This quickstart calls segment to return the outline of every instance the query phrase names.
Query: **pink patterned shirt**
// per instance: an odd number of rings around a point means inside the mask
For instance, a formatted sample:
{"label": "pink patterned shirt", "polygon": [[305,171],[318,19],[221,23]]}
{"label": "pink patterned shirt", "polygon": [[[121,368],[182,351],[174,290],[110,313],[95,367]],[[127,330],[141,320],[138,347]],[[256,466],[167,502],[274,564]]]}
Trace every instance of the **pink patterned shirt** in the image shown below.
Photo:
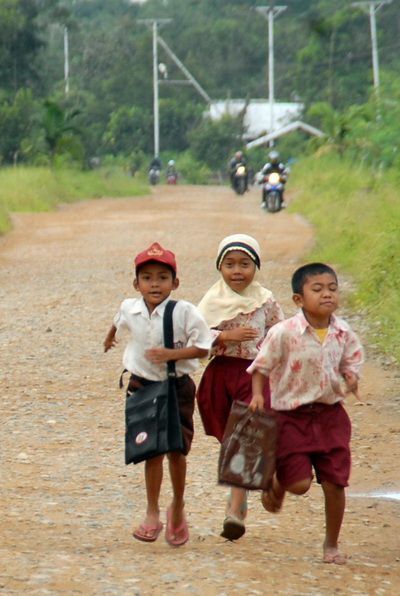
{"label": "pink patterned shirt", "polygon": [[217,328],[211,330],[214,342],[221,331],[234,329],[240,327],[251,327],[259,330],[259,335],[252,340],[244,342],[228,342],[225,344],[218,344],[212,348],[211,354],[215,356],[225,356],[234,357],[252,360],[257,356],[259,349],[269,329],[284,318],[283,312],[277,301],[272,296],[260,307],[249,313],[245,314],[241,313],[233,319],[220,323]]}
{"label": "pink patterned shirt", "polygon": [[361,344],[357,336],[345,321],[332,315],[327,335],[322,343],[300,310],[296,315],[275,325],[269,332],[261,347],[258,356],[246,371],[251,373],[257,370],[269,378],[271,390],[271,406],[277,410],[290,410],[311,402],[319,402],[330,404],[343,400],[345,396],[345,388],[343,382],[343,373],[352,372],[358,376],[363,359],[363,352]]}

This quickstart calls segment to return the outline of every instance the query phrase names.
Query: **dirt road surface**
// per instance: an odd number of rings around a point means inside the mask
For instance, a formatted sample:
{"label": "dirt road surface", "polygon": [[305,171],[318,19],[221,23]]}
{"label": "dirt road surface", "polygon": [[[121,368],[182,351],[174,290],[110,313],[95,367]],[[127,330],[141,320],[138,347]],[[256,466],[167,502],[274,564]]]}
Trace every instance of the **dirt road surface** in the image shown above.
{"label": "dirt road surface", "polygon": [[[342,550],[350,555],[346,567],[321,563],[324,519],[321,491],[316,484],[305,497],[288,497],[281,514],[274,516],[262,510],[258,494],[251,493],[246,535],[238,543],[225,542],[219,535],[224,514],[226,490],[216,484],[217,443],[205,435],[196,414],[196,435],[189,461],[186,503],[191,536],[188,544],[177,550],[168,546],[162,536],[154,545],[137,542],[131,537],[132,526],[140,522],[144,511],[143,467],[123,465],[124,399],[118,387],[122,346],[105,355],[101,344],[121,300],[134,292],[132,285],[132,258],[155,239],[177,253],[181,286],[175,295],[196,303],[217,277],[214,263],[217,244],[226,234],[244,232],[259,238],[264,260],[259,280],[272,289],[288,315],[293,314],[289,285],[290,275],[313,243],[313,231],[306,221],[285,211],[271,216],[259,209],[259,192],[254,189],[244,197],[236,197],[229,189],[220,187],[159,186],[150,197],[89,201],[63,207],[55,213],[15,215],[15,229],[0,241],[1,316],[0,327],[1,391],[0,594],[192,594],[209,595],[256,594],[315,595],[346,594],[390,596],[400,595],[400,500],[373,496],[378,492],[400,493],[399,435],[400,405],[398,372],[370,355],[362,383],[363,405],[350,398],[347,407],[353,422],[353,468],[342,535]],[[171,497],[166,473],[161,500],[163,515]],[[353,316],[353,324],[362,336],[367,322]]]}

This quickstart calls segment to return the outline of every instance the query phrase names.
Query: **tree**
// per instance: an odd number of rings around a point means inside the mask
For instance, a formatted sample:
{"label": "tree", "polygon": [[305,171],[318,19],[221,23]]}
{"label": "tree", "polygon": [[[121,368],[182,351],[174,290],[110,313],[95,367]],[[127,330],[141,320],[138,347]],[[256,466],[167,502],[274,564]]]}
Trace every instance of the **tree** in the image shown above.
{"label": "tree", "polygon": [[151,114],[147,111],[137,107],[128,108],[122,107],[112,113],[105,133],[103,138],[105,145],[105,150],[108,150],[115,155],[120,154],[129,154],[134,151],[151,152],[152,144],[152,129]]}
{"label": "tree", "polygon": [[68,144],[75,145],[75,141],[72,137],[78,133],[78,131],[73,122],[79,112],[77,110],[69,111],[64,110],[58,103],[50,100],[46,100],[43,105],[43,112],[41,124],[45,135],[45,140],[49,149],[52,162],[57,152],[68,151]]}
{"label": "tree", "polygon": [[0,86],[17,94],[18,88],[31,86],[38,82],[39,76],[35,68],[35,59],[43,44],[40,38],[41,32],[37,20],[40,2],[36,0],[0,0]]}
{"label": "tree", "polygon": [[225,116],[216,122],[208,118],[202,121],[200,125],[195,128],[189,133],[190,147],[195,158],[205,163],[213,169],[220,168],[226,168],[230,157],[241,146],[243,129],[240,119],[229,116]]}
{"label": "tree", "polygon": [[35,101],[31,91],[21,89],[13,99],[5,99],[0,105],[0,162],[8,163],[15,163],[23,156],[22,143],[32,136],[38,113],[38,105]]}

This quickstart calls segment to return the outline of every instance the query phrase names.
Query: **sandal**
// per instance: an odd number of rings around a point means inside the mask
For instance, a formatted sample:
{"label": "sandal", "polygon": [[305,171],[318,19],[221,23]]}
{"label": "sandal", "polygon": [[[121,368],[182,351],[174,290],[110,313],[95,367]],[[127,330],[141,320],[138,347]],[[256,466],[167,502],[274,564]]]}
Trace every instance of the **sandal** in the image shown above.
{"label": "sandal", "polygon": [[144,523],[140,524],[138,528],[133,532],[133,537],[138,540],[145,542],[152,542],[156,541],[160,534],[163,528],[163,524],[160,522],[155,526],[151,526]]}
{"label": "sandal", "polygon": [[233,541],[238,539],[242,537],[245,533],[245,525],[243,521],[236,516],[231,514],[226,516],[223,525],[223,530],[220,535],[224,538],[228,540]]}
{"label": "sandal", "polygon": [[170,509],[167,509],[167,521],[165,534],[165,538],[167,542],[170,546],[178,547],[184,545],[189,539],[189,534],[188,525],[185,517],[183,513],[183,520],[179,526],[175,528],[172,526]]}

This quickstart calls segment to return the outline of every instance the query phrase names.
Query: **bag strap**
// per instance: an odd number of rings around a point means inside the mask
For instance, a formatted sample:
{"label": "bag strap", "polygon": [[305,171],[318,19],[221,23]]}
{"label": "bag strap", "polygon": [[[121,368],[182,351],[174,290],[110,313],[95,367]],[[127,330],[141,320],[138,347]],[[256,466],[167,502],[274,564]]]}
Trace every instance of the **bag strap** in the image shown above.
{"label": "bag strap", "polygon": [[[171,300],[166,304],[163,319],[163,324],[164,346],[167,348],[174,348],[173,335],[173,321],[172,314],[175,307],[178,301]],[[176,378],[176,371],[175,360],[167,361],[168,377],[171,378]]]}

